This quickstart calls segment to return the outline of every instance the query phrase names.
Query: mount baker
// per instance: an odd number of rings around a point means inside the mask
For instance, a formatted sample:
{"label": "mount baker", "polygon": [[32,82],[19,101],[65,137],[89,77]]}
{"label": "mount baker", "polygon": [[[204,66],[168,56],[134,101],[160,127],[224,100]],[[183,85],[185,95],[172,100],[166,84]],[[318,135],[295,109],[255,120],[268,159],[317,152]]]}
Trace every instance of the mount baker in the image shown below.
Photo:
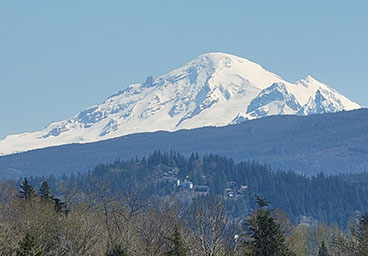
{"label": "mount baker", "polygon": [[261,66],[244,58],[222,53],[208,53],[200,56],[184,66],[159,77],[148,77],[144,83],[133,84],[126,87],[105,100],[102,104],[92,106],[70,118],[66,120],[52,123],[41,131],[11,135],[0,141],[0,155],[71,143],[82,143],[98,141],[135,133],[156,131],[161,130],[171,131],[209,126],[223,126],[266,116],[290,114],[295,115],[304,115],[343,111],[361,108],[357,103],[353,102],[330,87],[309,76],[294,83],[287,82],[277,75],[266,70]]}

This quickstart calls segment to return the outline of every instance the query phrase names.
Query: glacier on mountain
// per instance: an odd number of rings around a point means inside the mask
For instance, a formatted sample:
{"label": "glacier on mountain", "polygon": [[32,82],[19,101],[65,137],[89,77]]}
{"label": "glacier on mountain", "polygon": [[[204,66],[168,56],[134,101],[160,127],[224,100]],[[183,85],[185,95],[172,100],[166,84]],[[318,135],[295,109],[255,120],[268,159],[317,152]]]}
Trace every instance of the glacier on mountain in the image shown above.
{"label": "glacier on mountain", "polygon": [[356,109],[361,107],[326,85],[309,76],[294,83],[287,82],[279,76],[268,71],[259,65],[246,59],[223,53],[208,53],[200,56],[184,66],[159,77],[149,77],[142,83],[129,85],[108,98],[101,104],[93,106],[66,120],[52,123],[44,129],[36,132],[11,135],[0,141],[0,154],[7,154],[63,144],[92,142],[140,132],[151,132],[161,130],[171,131],[209,126],[223,126],[248,120],[273,115],[281,115],[285,114],[302,115],[316,114]]}

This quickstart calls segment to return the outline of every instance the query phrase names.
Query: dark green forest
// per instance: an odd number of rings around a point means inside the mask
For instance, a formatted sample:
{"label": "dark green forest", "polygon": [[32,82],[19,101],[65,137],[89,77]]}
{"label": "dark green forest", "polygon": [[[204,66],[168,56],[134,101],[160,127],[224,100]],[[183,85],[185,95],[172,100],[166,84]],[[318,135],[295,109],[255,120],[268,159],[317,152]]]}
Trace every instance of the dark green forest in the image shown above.
{"label": "dark green forest", "polygon": [[[176,152],[164,153],[156,150],[146,158],[136,158],[129,160],[116,161],[111,164],[100,164],[91,171],[85,174],[64,175],[60,177],[51,176],[45,177],[30,177],[30,183],[38,189],[44,180],[54,189],[54,193],[62,196],[65,191],[74,191],[82,199],[88,194],[105,187],[105,192],[116,196],[131,193],[139,193],[143,199],[158,198],[168,200],[172,198],[188,204],[197,196],[208,196],[219,195],[225,199],[227,209],[233,218],[243,218],[255,208],[254,195],[258,194],[271,202],[271,207],[283,209],[295,225],[301,222],[311,223],[316,222],[322,222],[329,225],[335,223],[345,230],[348,220],[368,210],[368,175],[364,174],[327,176],[322,173],[312,177],[306,177],[290,171],[273,171],[269,166],[250,161],[236,163],[231,159],[217,155],[207,155],[202,157],[194,153],[188,158]],[[178,187],[178,180],[182,182]],[[187,187],[191,183],[193,187]]]}

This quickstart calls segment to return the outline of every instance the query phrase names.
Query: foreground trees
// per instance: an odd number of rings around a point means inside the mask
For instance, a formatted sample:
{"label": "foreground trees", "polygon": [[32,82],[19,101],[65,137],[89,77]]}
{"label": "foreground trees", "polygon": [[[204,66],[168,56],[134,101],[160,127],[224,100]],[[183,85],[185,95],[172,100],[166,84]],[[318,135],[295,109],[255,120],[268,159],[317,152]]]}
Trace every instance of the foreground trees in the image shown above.
{"label": "foreground trees", "polygon": [[260,197],[256,197],[257,207],[247,219],[231,219],[226,213],[223,199],[215,196],[197,197],[190,205],[182,204],[168,198],[163,202],[153,198],[149,201],[141,200],[139,192],[127,195],[112,196],[107,193],[109,181],[98,179],[90,194],[74,193],[73,200],[68,199],[68,205],[64,202],[66,195],[62,200],[52,195],[51,190],[47,183],[42,183],[38,193],[25,179],[20,188],[20,193],[12,188],[11,184],[0,182],[0,256],[16,256],[70,255],[129,256],[168,255],[185,256],[189,255],[200,256],[251,256],[318,255],[342,256],[347,255],[367,255],[368,233],[368,215],[352,220],[348,231],[342,231],[335,226],[329,227],[322,224],[304,224],[294,227],[281,211],[268,210],[268,203]]}
{"label": "foreground trees", "polygon": [[188,255],[188,249],[184,242],[180,233],[179,230],[178,226],[175,226],[174,230],[171,236],[166,239],[170,242],[170,250],[165,253],[165,255],[170,256],[184,256]]}
{"label": "foreground trees", "polygon": [[259,208],[251,215],[247,221],[247,225],[249,230],[248,234],[250,236],[247,242],[245,253],[246,255],[259,256],[269,255],[270,256],[284,256],[293,255],[287,247],[285,241],[284,234],[279,225],[271,215],[271,211],[266,209],[268,203],[262,198],[256,195],[256,201]]}

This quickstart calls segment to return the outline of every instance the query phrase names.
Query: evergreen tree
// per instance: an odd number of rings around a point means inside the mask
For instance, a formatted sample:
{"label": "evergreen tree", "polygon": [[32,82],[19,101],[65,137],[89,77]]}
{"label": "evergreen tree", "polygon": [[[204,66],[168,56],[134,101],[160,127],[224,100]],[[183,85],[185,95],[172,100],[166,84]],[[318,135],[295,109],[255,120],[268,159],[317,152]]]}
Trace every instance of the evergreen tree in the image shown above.
{"label": "evergreen tree", "polygon": [[45,181],[44,180],[40,188],[39,193],[40,196],[42,201],[45,202],[49,201],[51,198],[51,191],[47,182]]}
{"label": "evergreen tree", "polygon": [[33,188],[29,183],[29,182],[27,178],[24,178],[24,180],[20,186],[21,189],[19,193],[20,194],[20,198],[24,199],[25,201],[29,201],[31,198],[35,196],[35,192]]}
{"label": "evergreen tree", "polygon": [[177,226],[175,226],[174,231],[170,237],[166,238],[170,243],[170,245],[171,249],[167,252],[166,251],[165,255],[170,256],[186,256],[188,252],[188,250],[182,240],[181,235]]}
{"label": "evergreen tree", "polygon": [[361,217],[359,225],[359,239],[359,255],[366,256],[368,256],[368,212]]}
{"label": "evergreen tree", "polygon": [[120,244],[119,245],[115,245],[106,255],[107,256],[127,256],[127,254]]}
{"label": "evergreen tree", "polygon": [[322,241],[321,246],[319,249],[318,256],[329,256],[329,254],[326,246],[324,241]]}
{"label": "evergreen tree", "polygon": [[246,223],[248,227],[250,239],[247,245],[247,253],[253,256],[284,256],[293,255],[286,246],[284,234],[280,227],[271,216],[271,211],[265,209],[269,204],[262,198],[256,195],[256,201],[258,208],[249,218]]}
{"label": "evergreen tree", "polygon": [[52,197],[52,199],[54,202],[54,208],[56,212],[62,212],[66,214],[66,216],[69,212],[69,210],[65,202],[62,202],[59,198],[55,197]]}
{"label": "evergreen tree", "polygon": [[18,243],[19,247],[16,254],[18,256],[41,256],[42,254],[40,250],[37,250],[37,245],[36,240],[33,236],[28,233],[26,233],[25,237]]}

